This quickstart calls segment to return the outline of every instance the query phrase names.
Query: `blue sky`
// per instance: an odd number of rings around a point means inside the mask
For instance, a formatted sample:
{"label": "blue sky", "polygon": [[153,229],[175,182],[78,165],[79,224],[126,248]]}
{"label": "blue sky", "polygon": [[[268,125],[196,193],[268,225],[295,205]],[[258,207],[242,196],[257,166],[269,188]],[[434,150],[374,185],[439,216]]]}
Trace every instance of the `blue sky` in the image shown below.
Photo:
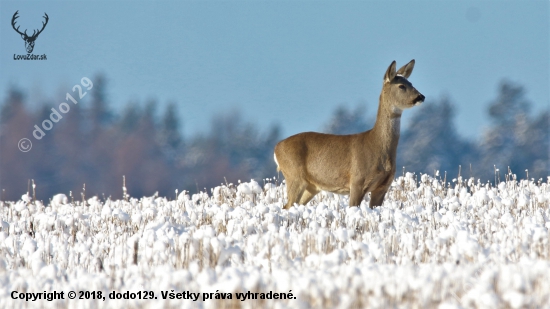
{"label": "blue sky", "polygon": [[[114,110],[121,111],[127,103],[142,104],[151,98],[159,101],[159,111],[169,102],[177,102],[183,121],[183,132],[187,135],[208,130],[212,116],[238,108],[262,129],[274,123],[280,124],[285,136],[304,131],[320,130],[338,105],[353,107],[360,103],[366,104],[368,115],[375,115],[384,72],[394,59],[400,66],[415,58],[416,65],[409,81],[431,101],[448,95],[457,110],[456,126],[463,136],[476,138],[488,124],[487,105],[496,95],[499,82],[505,78],[524,86],[536,113],[550,105],[550,6],[548,1],[233,1],[93,1],[0,1],[0,94],[3,99],[12,84],[28,92],[33,107],[43,103],[39,98],[47,98],[53,107],[62,102],[67,92],[85,76],[92,78],[101,71],[109,80],[108,94]],[[21,28],[40,28],[44,11],[51,17],[47,26],[37,39],[34,54],[47,54],[48,61],[15,61],[12,55],[25,53],[23,40],[10,26],[11,17],[19,9]],[[405,122],[412,114],[422,111],[422,106],[404,113]]]}

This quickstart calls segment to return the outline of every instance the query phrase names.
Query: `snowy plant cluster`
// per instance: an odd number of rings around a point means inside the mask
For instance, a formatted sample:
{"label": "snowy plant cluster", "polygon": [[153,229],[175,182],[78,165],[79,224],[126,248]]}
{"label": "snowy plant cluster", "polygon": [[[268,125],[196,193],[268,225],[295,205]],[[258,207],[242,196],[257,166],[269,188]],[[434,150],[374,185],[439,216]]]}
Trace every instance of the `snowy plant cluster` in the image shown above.
{"label": "snowy plant cluster", "polygon": [[[370,210],[367,196],[360,207],[348,207],[348,197],[322,192],[307,205],[284,210],[285,186],[273,180],[224,185],[215,188],[210,192],[190,195],[184,191],[172,199],[157,196],[116,200],[93,198],[77,202],[62,194],[55,195],[47,205],[24,194],[20,201],[0,203],[0,308],[336,308],[505,308],[550,307],[550,181],[518,180],[511,176],[496,185],[459,177],[448,183],[440,177],[407,173],[395,180],[382,206]],[[39,293],[64,291],[65,299],[27,301],[17,298],[22,293]],[[105,299],[67,299],[68,291],[100,292]],[[109,293],[140,293],[154,299],[109,299]],[[285,299],[261,298],[270,292],[293,296]],[[184,299],[191,293],[201,293],[198,299]],[[237,293],[247,293],[247,299],[236,298]]]}

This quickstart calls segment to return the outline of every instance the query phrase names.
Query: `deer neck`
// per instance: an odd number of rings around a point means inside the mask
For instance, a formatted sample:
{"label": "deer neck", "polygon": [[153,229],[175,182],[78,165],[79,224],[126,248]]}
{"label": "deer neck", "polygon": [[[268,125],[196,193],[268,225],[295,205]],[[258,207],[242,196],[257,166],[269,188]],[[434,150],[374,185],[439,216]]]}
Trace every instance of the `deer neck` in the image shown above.
{"label": "deer neck", "polygon": [[383,100],[386,99],[381,96],[377,117],[375,124],[372,131],[377,137],[377,139],[386,150],[396,150],[400,134],[400,126],[402,111],[389,102]]}

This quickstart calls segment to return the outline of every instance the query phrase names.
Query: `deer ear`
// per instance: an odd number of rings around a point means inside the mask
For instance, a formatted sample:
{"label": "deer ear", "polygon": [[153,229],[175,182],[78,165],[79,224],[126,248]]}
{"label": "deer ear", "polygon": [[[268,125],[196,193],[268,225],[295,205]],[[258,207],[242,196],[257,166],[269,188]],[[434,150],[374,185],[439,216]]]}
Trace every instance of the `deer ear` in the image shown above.
{"label": "deer ear", "polygon": [[396,64],[395,59],[390,65],[387,70],[385,74],[384,81],[386,83],[390,82],[395,76],[396,74]]}
{"label": "deer ear", "polygon": [[413,70],[415,64],[415,60],[413,59],[407,64],[400,68],[397,72],[397,74],[404,76],[405,78],[409,78]]}

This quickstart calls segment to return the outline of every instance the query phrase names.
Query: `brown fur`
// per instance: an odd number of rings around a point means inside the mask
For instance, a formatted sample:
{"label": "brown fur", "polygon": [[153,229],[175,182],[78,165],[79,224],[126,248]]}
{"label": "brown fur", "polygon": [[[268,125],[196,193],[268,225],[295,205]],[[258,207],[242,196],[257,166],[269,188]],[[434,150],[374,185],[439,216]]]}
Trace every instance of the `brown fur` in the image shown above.
{"label": "brown fur", "polygon": [[366,193],[371,192],[370,207],[380,206],[388,189],[392,182],[396,168],[396,152],[399,138],[400,120],[402,111],[423,102],[425,97],[417,91],[407,79],[410,75],[414,66],[414,59],[395,72],[395,60],[389,67],[384,77],[384,82],[380,97],[379,106],[376,123],[372,129],[365,132],[349,135],[337,135],[312,132],[301,133],[290,137],[278,143],[275,148],[275,161],[286,179],[288,200],[285,209],[289,208],[296,203],[305,205],[321,190],[350,195],[350,206],[359,206]]}

